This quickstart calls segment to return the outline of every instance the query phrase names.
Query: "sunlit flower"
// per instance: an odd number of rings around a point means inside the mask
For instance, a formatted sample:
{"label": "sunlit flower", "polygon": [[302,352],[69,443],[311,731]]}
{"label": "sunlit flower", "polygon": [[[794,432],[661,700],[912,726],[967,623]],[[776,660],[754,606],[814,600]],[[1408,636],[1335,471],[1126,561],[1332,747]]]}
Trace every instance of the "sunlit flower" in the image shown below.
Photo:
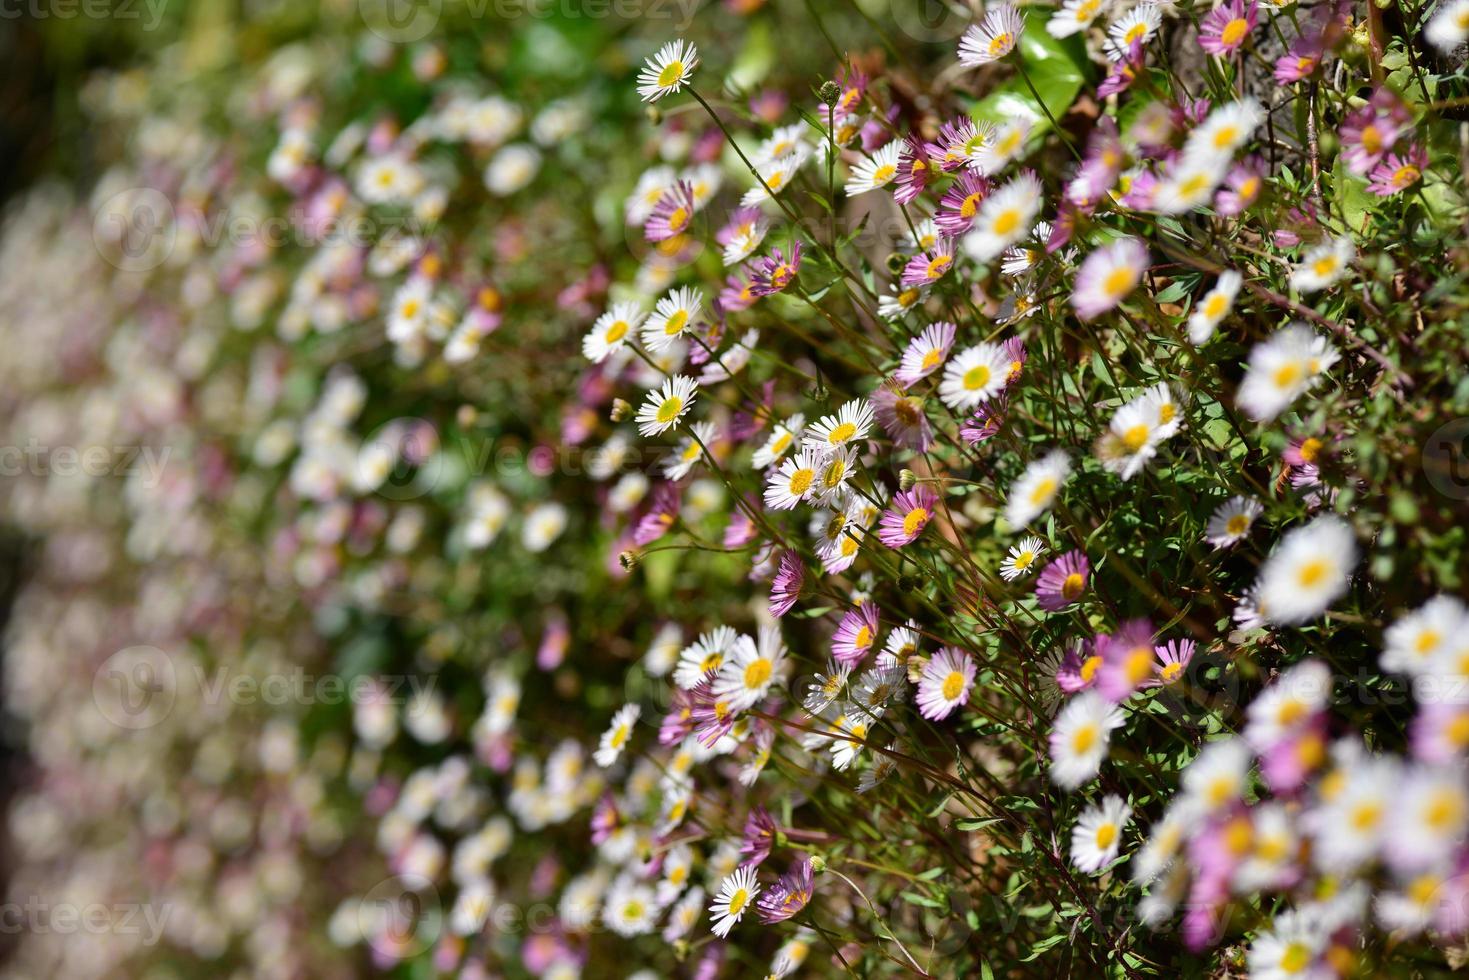
{"label": "sunlit flower", "polygon": [[1097,248],[1087,256],[1078,272],[1070,301],[1078,316],[1084,319],[1092,319],[1116,307],[1133,289],[1141,279],[1149,264],[1149,255],[1146,247],[1140,239],[1127,237]]}
{"label": "sunlit flower", "polygon": [[1334,364],[1340,356],[1326,339],[1317,335],[1303,324],[1293,323],[1252,348],[1245,376],[1240,386],[1237,399],[1240,406],[1250,417],[1259,421],[1271,420],[1285,410],[1300,396],[1314,387],[1323,372]]}
{"label": "sunlit flower", "polygon": [[1302,293],[1315,292],[1333,285],[1344,276],[1356,254],[1355,246],[1349,237],[1342,236],[1324,242],[1310,249],[1291,273],[1290,283],[1293,288]]}
{"label": "sunlit flower", "polygon": [[690,79],[699,62],[697,47],[680,39],[667,43],[654,55],[647,59],[637,78],[637,90],[643,102],[652,102],[679,91]]}
{"label": "sunlit flower", "polygon": [[1010,3],[1004,3],[988,11],[981,23],[970,26],[961,39],[958,50],[959,62],[966,67],[976,67],[996,61],[1004,57],[1014,49],[1024,29],[1024,20],[1018,9]]}
{"label": "sunlit flower", "polygon": [[860,444],[867,436],[874,422],[873,408],[868,400],[859,398],[844,403],[835,415],[824,416],[817,422],[805,427],[802,444],[825,453],[850,444]]}
{"label": "sunlit flower", "polygon": [[1228,0],[1228,2],[1215,7],[1200,23],[1198,42],[1201,47],[1210,54],[1221,57],[1233,54],[1244,44],[1257,22],[1258,8],[1254,0]]}
{"label": "sunlit flower", "polygon": [[679,421],[692,405],[698,390],[698,385],[693,379],[680,375],[675,375],[665,381],[661,389],[649,392],[636,417],[640,433],[646,437],[659,434],[677,426]]}
{"label": "sunlit flower", "polygon": [[700,290],[690,287],[680,287],[671,291],[657,302],[653,312],[643,323],[640,334],[644,347],[651,352],[661,352],[669,350],[678,338],[702,323],[703,296]]}
{"label": "sunlit flower", "polygon": [[1095,777],[1108,754],[1111,732],[1125,723],[1125,718],[1120,708],[1110,703],[1093,691],[1084,691],[1069,700],[1056,718],[1049,739],[1051,762],[1049,774],[1052,781],[1066,789],[1075,789]]}
{"label": "sunlit flower", "polygon": [[1271,552],[1261,569],[1257,585],[1260,610],[1268,621],[1280,624],[1296,624],[1315,618],[1346,591],[1357,557],[1357,547],[1351,527],[1334,515],[1322,515],[1309,524],[1289,531]]}
{"label": "sunlit flower", "polygon": [[612,765],[620,756],[628,741],[633,727],[641,713],[641,708],[635,704],[626,704],[614,716],[610,726],[602,735],[598,749],[594,755],[596,764],[604,768]]}
{"label": "sunlit flower", "polygon": [[1012,529],[1021,530],[1050,508],[1070,474],[1071,468],[1069,457],[1062,450],[1054,450],[1042,458],[1031,462],[1011,487],[1004,512],[1006,521]]}
{"label": "sunlit flower", "polygon": [[1003,390],[1008,378],[1011,359],[1001,345],[990,342],[983,342],[955,354],[947,363],[939,390],[939,398],[949,407],[956,410],[969,409],[995,396]]}
{"label": "sunlit flower", "polygon": [[1052,37],[1063,38],[1081,32],[1091,25],[1109,4],[1109,0],[1065,0],[1060,9],[1053,14],[1047,24],[1047,31]]}
{"label": "sunlit flower", "polygon": [[1190,342],[1196,345],[1202,345],[1213,335],[1218,325],[1231,311],[1235,298],[1242,283],[1242,276],[1234,270],[1225,270],[1220,275],[1212,289],[1201,298],[1191,314],[1187,324]]}
{"label": "sunlit flower", "polygon": [[1040,607],[1048,611],[1057,611],[1077,602],[1085,592],[1089,577],[1090,564],[1085,554],[1078,550],[1072,550],[1050,563],[1041,573],[1037,580],[1035,591]]}
{"label": "sunlit flower", "polygon": [[1041,184],[1033,173],[1022,172],[983,199],[971,230],[964,240],[966,254],[981,262],[987,262],[1028,236],[1034,226],[1043,202]]}
{"label": "sunlit flower", "polygon": [[724,880],[714,901],[709,908],[713,921],[712,931],[721,938],[726,937],[735,924],[739,921],[750,904],[760,893],[761,887],[756,880],[754,868],[738,868]]}
{"label": "sunlit flower", "polygon": [[891,548],[901,548],[913,542],[933,518],[938,501],[937,495],[924,483],[911,490],[899,493],[881,517],[878,533],[879,541]]}
{"label": "sunlit flower", "polygon": [[1004,580],[1013,581],[1030,573],[1036,561],[1047,552],[1041,537],[1029,536],[1010,548],[1007,557],[1001,562],[1000,573]]}
{"label": "sunlit flower", "polygon": [[925,664],[920,677],[916,702],[923,717],[935,721],[945,719],[957,708],[967,703],[977,670],[975,663],[967,652],[950,647],[943,647]]}
{"label": "sunlit flower", "polygon": [[899,156],[903,147],[902,140],[895,140],[878,149],[870,158],[865,158],[857,163],[845,187],[848,196],[856,196],[886,186],[898,176]]}
{"label": "sunlit flower", "polygon": [[1116,859],[1120,845],[1122,833],[1131,821],[1132,809],[1120,796],[1107,795],[1099,806],[1093,806],[1081,815],[1072,831],[1070,853],[1072,864],[1084,873],[1095,874]]}

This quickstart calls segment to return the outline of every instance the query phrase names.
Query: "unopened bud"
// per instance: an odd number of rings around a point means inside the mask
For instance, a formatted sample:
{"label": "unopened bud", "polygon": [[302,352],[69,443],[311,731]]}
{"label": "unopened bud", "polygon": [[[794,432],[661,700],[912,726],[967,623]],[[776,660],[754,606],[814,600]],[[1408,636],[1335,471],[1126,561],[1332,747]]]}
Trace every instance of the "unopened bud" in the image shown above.
{"label": "unopened bud", "polygon": [[827,865],[826,859],[821,854],[812,853],[810,856],[810,862],[813,873],[820,873],[824,871]]}
{"label": "unopened bud", "polygon": [[911,469],[903,468],[899,474],[899,490],[905,492],[911,490],[917,481],[917,476]]}
{"label": "unopened bud", "polygon": [[835,106],[839,99],[841,93],[840,88],[833,80],[827,80],[821,86],[819,90],[819,94],[821,102],[828,106]]}
{"label": "unopened bud", "polygon": [[610,413],[610,420],[615,423],[619,423],[625,421],[631,417],[633,409],[629,402],[621,398],[614,398]]}
{"label": "unopened bud", "polygon": [[900,274],[906,265],[907,261],[906,257],[899,253],[892,253],[887,257],[886,264],[889,272],[895,275]]}
{"label": "unopened bud", "polygon": [[458,425],[462,428],[469,428],[476,424],[478,417],[477,409],[473,406],[468,404],[463,404],[457,409],[456,416]]}
{"label": "unopened bud", "polygon": [[657,106],[649,105],[646,110],[648,120],[652,125],[657,126],[661,124],[663,117],[661,110]]}
{"label": "unopened bud", "polygon": [[630,571],[636,567],[640,560],[640,555],[636,552],[631,550],[627,550],[619,553],[619,562],[622,568],[626,571]]}

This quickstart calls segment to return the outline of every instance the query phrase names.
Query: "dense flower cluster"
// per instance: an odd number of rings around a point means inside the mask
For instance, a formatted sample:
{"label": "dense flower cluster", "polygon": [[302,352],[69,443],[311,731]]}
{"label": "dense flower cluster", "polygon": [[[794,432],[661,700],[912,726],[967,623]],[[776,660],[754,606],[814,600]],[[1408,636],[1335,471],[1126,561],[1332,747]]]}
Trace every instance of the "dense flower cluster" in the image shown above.
{"label": "dense flower cluster", "polygon": [[[448,17],[432,39],[402,46],[324,13],[317,34],[245,69],[160,57],[148,77],[99,76],[86,92],[99,131],[131,135],[85,203],[43,187],[7,216],[0,295],[0,415],[25,446],[0,495],[0,514],[35,541],[6,639],[5,703],[28,727],[37,770],[8,817],[20,863],[11,894],[159,908],[161,935],[34,933],[16,955],[25,976],[190,976],[214,962],[258,976],[334,976],[402,967],[415,976],[1122,976],[1356,977],[1461,966],[1469,937],[1469,618],[1463,450],[1469,317],[1460,136],[1469,4],[1066,2],[988,5],[942,39],[818,4],[727,3],[675,38],[649,19],[626,37],[538,23],[492,39]],[[115,466],[64,465],[95,447]],[[780,17],[802,18],[802,37],[778,39]]]}

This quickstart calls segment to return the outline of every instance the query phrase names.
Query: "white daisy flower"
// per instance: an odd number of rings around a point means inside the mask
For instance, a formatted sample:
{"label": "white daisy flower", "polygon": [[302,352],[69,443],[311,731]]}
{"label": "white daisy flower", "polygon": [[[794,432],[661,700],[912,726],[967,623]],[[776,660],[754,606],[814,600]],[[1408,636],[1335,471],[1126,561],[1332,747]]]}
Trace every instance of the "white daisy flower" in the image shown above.
{"label": "white daisy flower", "polygon": [[903,287],[895,283],[889,292],[879,298],[878,315],[887,320],[898,320],[919,304],[924,292],[916,287]]}
{"label": "white daisy flower", "polygon": [[1121,726],[1125,719],[1120,708],[1109,703],[1094,690],[1086,690],[1071,698],[1055,719],[1050,739],[1051,764],[1049,774],[1052,781],[1066,789],[1075,789],[1095,777],[1108,753],[1111,731]]}
{"label": "white daisy flower", "polygon": [[1024,18],[1013,4],[1004,3],[988,12],[981,23],[970,27],[961,39],[958,50],[959,63],[971,68],[997,61],[1010,53],[1015,47],[1024,29]]}
{"label": "white daisy flower", "polygon": [[1126,60],[1132,43],[1139,42],[1145,46],[1157,32],[1161,25],[1161,14],[1156,4],[1143,2],[1133,7],[1109,25],[1104,46],[1109,59],[1115,62]]}
{"label": "white daisy flower", "polygon": [[702,887],[696,885],[687,891],[670,912],[661,935],[665,942],[671,943],[687,935],[697,923],[703,910],[703,905],[706,894]]}
{"label": "white daisy flower", "polygon": [[1194,826],[1193,814],[1189,805],[1181,798],[1177,798],[1168,808],[1161,819],[1151,827],[1147,840],[1131,860],[1133,882],[1137,884],[1145,884],[1154,880],[1170,866],[1181,850],[1189,829]]}
{"label": "white daisy flower", "polygon": [[769,137],[761,143],[750,157],[752,163],[759,164],[785,157],[795,152],[811,150],[811,146],[805,139],[809,128],[803,121],[775,129]]}
{"label": "white daisy flower", "polygon": [[1123,831],[1131,821],[1132,809],[1120,796],[1108,794],[1099,806],[1090,807],[1078,820],[1072,831],[1070,856],[1073,865],[1085,873],[1096,874],[1117,858]]}
{"label": "white daisy flower", "polygon": [[1356,871],[1377,856],[1392,825],[1389,816],[1397,800],[1402,766],[1395,758],[1363,756],[1346,765],[1340,766],[1328,777],[1331,793],[1318,807],[1304,814],[1303,823],[1313,840],[1312,855],[1315,864],[1323,873],[1345,875]]}
{"label": "white daisy flower", "polygon": [[1409,770],[1394,795],[1389,828],[1384,836],[1387,862],[1400,873],[1418,873],[1449,866],[1462,846],[1469,826],[1469,790],[1466,786],[1464,770],[1457,766],[1418,766]]}
{"label": "white daisy flower", "polygon": [[722,259],[727,267],[744,261],[761,245],[769,229],[769,220],[763,216],[758,216],[742,223],[734,232],[723,248]]}
{"label": "white daisy flower", "polygon": [[839,708],[839,714],[829,727],[830,732],[841,737],[829,738],[829,750],[833,758],[832,765],[836,771],[845,771],[859,757],[865,747],[864,743],[869,731],[869,720],[864,709],[844,701]]}
{"label": "white daisy flower", "polygon": [[1060,10],[1056,11],[1047,23],[1047,31],[1050,35],[1059,39],[1073,35],[1089,27],[1109,4],[1103,0],[1065,0]]}
{"label": "white daisy flower", "polygon": [[800,501],[811,498],[820,491],[817,481],[825,456],[816,447],[806,446],[793,458],[785,460],[776,472],[771,474],[764,493],[764,499],[767,506],[775,510],[792,510]]}
{"label": "white daisy flower", "polygon": [[857,163],[845,187],[848,196],[857,196],[886,186],[896,178],[900,153],[904,144],[901,140],[895,140],[878,149],[870,158],[865,158]]}
{"label": "white daisy flower", "polygon": [[1213,109],[1205,120],[1190,133],[1183,150],[1183,157],[1197,161],[1216,160],[1227,163],[1234,153],[1247,142],[1265,118],[1265,111],[1255,99],[1245,99],[1221,105]]}
{"label": "white daisy flower", "polygon": [[1288,669],[1257,695],[1247,708],[1247,722],[1243,734],[1246,741],[1259,753],[1265,753],[1282,741],[1300,733],[1305,725],[1328,705],[1332,692],[1333,680],[1330,668],[1318,660],[1306,660]]}
{"label": "white daisy flower", "polygon": [[1062,450],[1054,450],[1042,458],[1031,462],[1019,478],[1012,484],[1005,508],[1005,519],[1012,529],[1018,530],[1025,527],[1049,509],[1070,474],[1071,466],[1068,455]]}
{"label": "white daisy flower", "polygon": [[1290,285],[1301,294],[1315,292],[1333,285],[1344,276],[1356,254],[1355,245],[1349,237],[1342,236],[1321,243],[1309,250],[1302,259],[1301,263],[1292,270],[1290,277]]}
{"label": "white daisy flower", "polygon": [[1034,174],[1022,173],[991,193],[981,204],[972,229],[963,239],[963,246],[967,255],[979,262],[988,262],[1028,235],[1043,204],[1042,187]]}
{"label": "white daisy flower", "polygon": [[671,291],[658,301],[653,312],[642,325],[641,334],[643,346],[651,352],[662,352],[671,348],[675,340],[702,322],[703,293],[695,287],[680,287]]}
{"label": "white daisy flower", "polygon": [[664,677],[673,667],[680,651],[682,632],[676,623],[666,623],[656,632],[642,660],[643,670],[652,677]]}
{"label": "white daisy flower", "polygon": [[655,166],[644,172],[640,177],[632,193],[625,202],[625,220],[628,225],[641,225],[646,222],[666,191],[674,186],[679,178],[673,168],[666,166]]}
{"label": "white daisy flower", "polygon": [[660,389],[649,392],[636,417],[640,433],[646,437],[656,435],[675,427],[691,406],[697,394],[698,384],[693,379],[680,375],[675,375],[665,381]]}
{"label": "white daisy flower", "polygon": [[805,424],[804,416],[798,413],[787,418],[784,422],[775,424],[770,435],[762,446],[753,453],[751,463],[754,468],[763,469],[780,460],[799,440]]}
{"label": "white daisy flower", "polygon": [[857,444],[865,439],[874,421],[874,411],[868,399],[854,399],[843,404],[835,415],[824,416],[817,422],[806,428],[803,435],[803,445],[828,453],[847,444]]}
{"label": "white daisy flower", "polygon": [[841,498],[847,482],[853,473],[856,450],[853,446],[847,445],[825,455],[818,469],[814,489],[816,499],[824,503],[833,504]]}
{"label": "white daisy flower", "polygon": [[614,716],[609,727],[602,735],[598,749],[594,755],[595,762],[602,768],[610,767],[621,755],[631,735],[633,726],[641,715],[641,708],[635,704],[625,704]]}
{"label": "white daisy flower", "polygon": [[1469,0],[1452,0],[1437,7],[1424,32],[1425,39],[1445,55],[1451,54],[1459,47],[1469,40]]}
{"label": "white daisy flower", "polygon": [[637,330],[645,315],[636,302],[621,302],[614,304],[598,318],[583,339],[582,346],[583,355],[594,363],[600,363],[609,355],[623,348],[628,338]]}
{"label": "white daisy flower", "polygon": [[[892,756],[886,753],[875,753],[871,764],[860,776],[857,788],[859,794],[867,793],[890,777],[897,770],[897,762]],[[888,752],[895,751],[898,746],[894,743],[887,746]]]}
{"label": "white daisy flower", "polygon": [[1308,525],[1291,530],[1274,548],[1261,569],[1257,583],[1259,607],[1266,620],[1278,624],[1296,624],[1315,618],[1346,591],[1357,556],[1356,540],[1350,526],[1334,515],[1322,515]]}
{"label": "white daisy flower", "polygon": [[939,388],[939,397],[944,404],[957,411],[970,409],[996,395],[1004,388],[1009,376],[1011,361],[1002,345],[990,342],[983,342],[953,355],[946,366]]}
{"label": "white daisy flower", "polygon": [[696,641],[683,649],[678,656],[678,663],[674,673],[674,681],[681,689],[690,690],[717,671],[732,652],[740,636],[733,628],[721,625],[699,636]]}
{"label": "white daisy flower", "polygon": [[1253,499],[1236,495],[1219,505],[1211,516],[1206,526],[1204,540],[1219,549],[1228,548],[1247,536],[1255,520],[1263,511],[1263,506]]}
{"label": "white daisy flower", "polygon": [[647,59],[637,78],[637,91],[644,102],[656,101],[670,94],[678,92],[690,79],[699,62],[696,46],[679,39],[666,44],[653,56]]}
{"label": "white daisy flower", "polygon": [[1212,289],[1202,297],[1191,313],[1187,324],[1189,341],[1196,346],[1203,345],[1212,337],[1218,325],[1231,311],[1242,282],[1242,275],[1235,270],[1226,270],[1221,273]]}
{"label": "white daisy flower", "polygon": [[736,870],[723,880],[715,900],[708,908],[714,920],[712,931],[721,938],[726,937],[761,890],[755,876],[755,869],[745,866]]}
{"label": "white daisy flower", "polygon": [[1252,348],[1247,369],[1237,395],[1239,406],[1255,421],[1269,421],[1287,409],[1298,397],[1313,388],[1322,373],[1338,360],[1339,354],[1326,338],[1319,336],[1302,323],[1292,323]]}
{"label": "white daisy flower", "polygon": [[730,658],[722,664],[711,688],[716,699],[728,702],[733,711],[745,711],[763,699],[772,685],[784,680],[788,669],[786,661],[787,651],[777,626],[761,626],[758,641],[742,635],[734,646]]}
{"label": "white daisy flower", "polygon": [[672,452],[662,460],[661,464],[666,478],[672,481],[677,481],[688,475],[699,461],[704,452],[703,447],[711,446],[717,434],[716,426],[707,422],[695,422],[690,427],[690,435],[684,436]]}
{"label": "white daisy flower", "polygon": [[980,174],[993,176],[1002,172],[1007,165],[1022,154],[1031,131],[1031,121],[1024,117],[1016,116],[1000,124],[993,139],[975,151],[970,158],[969,166]]}
{"label": "white daisy flower", "polygon": [[1277,916],[1270,929],[1257,933],[1247,956],[1248,973],[1252,980],[1310,980],[1335,974],[1335,970],[1325,966],[1319,959],[1327,947],[1329,935],[1318,918],[1286,912]]}
{"label": "white daisy flower", "polygon": [[1011,547],[1007,556],[1001,563],[1000,574],[1005,581],[1013,581],[1030,573],[1033,569],[1037,560],[1045,554],[1047,550],[1042,539],[1036,536],[1031,536],[1023,539],[1017,544]]}
{"label": "white daisy flower", "polygon": [[609,888],[604,905],[602,918],[605,925],[620,936],[630,937],[651,933],[660,909],[652,887],[633,881],[629,876],[620,879]]}
{"label": "white daisy flower", "polygon": [[529,144],[516,143],[505,147],[498,151],[485,168],[483,178],[486,188],[493,194],[500,197],[507,197],[521,190],[530,184],[539,171],[542,160],[541,152]]}
{"label": "white daisy flower", "polygon": [[1452,655],[1469,632],[1469,611],[1461,600],[1453,596],[1439,595],[1429,600],[1417,609],[1394,622],[1384,633],[1384,648],[1379,661],[1383,670],[1398,673],[1419,675],[1446,667],[1446,673],[1457,673],[1458,664],[1452,662]]}
{"label": "white daisy flower", "polygon": [[754,166],[759,179],[755,186],[746,191],[741,200],[741,206],[752,206],[771,199],[773,195],[780,193],[791,184],[796,174],[809,158],[812,152],[803,145],[787,156]]}
{"label": "white daisy flower", "polygon": [[1149,210],[1168,215],[1182,214],[1209,203],[1215,190],[1224,178],[1230,162],[1229,156],[1206,156],[1185,154],[1167,168],[1166,173],[1153,190],[1149,202]]}
{"label": "white daisy flower", "polygon": [[1245,740],[1235,737],[1229,737],[1205,745],[1182,773],[1181,786],[1187,800],[1202,813],[1216,813],[1242,799],[1248,786],[1249,775],[1253,764],[1253,754]]}

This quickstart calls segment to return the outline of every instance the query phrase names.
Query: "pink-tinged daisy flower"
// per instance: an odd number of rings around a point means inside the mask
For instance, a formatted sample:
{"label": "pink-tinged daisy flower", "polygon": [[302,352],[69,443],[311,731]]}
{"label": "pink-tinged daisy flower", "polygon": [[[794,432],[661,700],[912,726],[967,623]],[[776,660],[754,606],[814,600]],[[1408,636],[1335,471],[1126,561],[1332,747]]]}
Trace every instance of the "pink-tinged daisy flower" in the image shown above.
{"label": "pink-tinged daisy flower", "polygon": [[1230,217],[1241,214],[1257,201],[1263,187],[1263,183],[1258,160],[1251,158],[1234,165],[1225,177],[1224,186],[1216,193],[1214,207],[1219,216]]}
{"label": "pink-tinged daisy flower", "polygon": [[953,239],[941,238],[929,252],[920,252],[911,258],[903,269],[900,279],[901,285],[908,287],[932,285],[948,273],[953,266],[954,252]]}
{"label": "pink-tinged daisy flower", "polygon": [[1411,116],[1404,105],[1390,89],[1378,88],[1367,105],[1349,114],[1341,126],[1342,159],[1353,173],[1365,174],[1372,170],[1411,124]]}
{"label": "pink-tinged daisy flower", "polygon": [[1095,691],[1086,691],[1072,698],[1058,714],[1049,738],[1051,761],[1049,775],[1052,781],[1065,789],[1074,789],[1095,778],[1108,753],[1111,732],[1125,723],[1125,717],[1120,708],[1108,702]]}
{"label": "pink-tinged daisy flower", "polygon": [[1255,520],[1263,511],[1263,506],[1253,499],[1241,496],[1233,496],[1218,507],[1211,516],[1205,530],[1204,540],[1218,549],[1229,548],[1247,536]]}
{"label": "pink-tinged daisy flower", "polygon": [[1371,171],[1367,190],[1379,196],[1386,197],[1398,194],[1419,181],[1428,162],[1427,154],[1422,146],[1415,144],[1410,146],[1405,154],[1390,153]]}
{"label": "pink-tinged daisy flower", "polygon": [[927,486],[921,484],[911,490],[900,493],[894,498],[893,504],[882,514],[878,532],[879,540],[890,548],[902,548],[916,539],[933,518],[938,500],[937,495]]}
{"label": "pink-tinged daisy flower", "polygon": [[723,260],[725,265],[734,265],[749,257],[762,242],[769,229],[770,221],[757,207],[741,207],[731,213],[727,222],[716,234],[716,241],[723,249]]}
{"label": "pink-tinged daisy flower", "polygon": [[994,138],[995,126],[987,122],[977,122],[967,117],[962,117],[941,126],[938,141],[928,147],[931,154],[945,171],[951,171],[967,166],[975,154]]}
{"label": "pink-tinged daisy flower", "polygon": [[1012,4],[1004,3],[988,12],[981,23],[970,27],[960,41],[958,55],[960,64],[971,68],[994,62],[1008,55],[1016,46],[1024,29],[1024,21],[1018,9]]}
{"label": "pink-tinged daisy flower", "polygon": [[1220,57],[1232,54],[1240,49],[1257,23],[1258,12],[1256,3],[1252,0],[1247,4],[1242,0],[1230,0],[1230,2],[1216,7],[1206,16],[1200,25],[1198,43],[1206,52]]}
{"label": "pink-tinged daisy flower", "polygon": [[662,745],[674,745],[683,741],[693,730],[694,695],[689,691],[675,686],[670,704],[670,709],[661,722],[657,741]]}
{"label": "pink-tinged daisy flower", "polygon": [[1291,44],[1286,53],[1276,60],[1273,73],[1275,80],[1282,85],[1288,85],[1305,79],[1314,74],[1321,62],[1323,51],[1319,38],[1302,35]]}
{"label": "pink-tinged daisy flower", "polygon": [[1118,57],[1113,58],[1107,75],[1098,87],[1098,98],[1105,98],[1127,91],[1136,80],[1143,69],[1145,56],[1143,42],[1134,40]]}
{"label": "pink-tinged daisy flower", "polygon": [[755,261],[752,281],[752,293],[757,297],[764,297],[784,290],[797,276],[801,261],[801,244],[798,240],[792,247],[790,255],[788,259],[779,247],[774,248],[771,254]]}
{"label": "pink-tinged daisy flower", "polygon": [[944,646],[924,666],[919,680],[916,703],[923,717],[935,721],[945,719],[957,708],[967,703],[977,670],[975,663],[967,652]]}
{"label": "pink-tinged daisy flower", "polygon": [[1136,286],[1148,268],[1149,258],[1146,246],[1138,238],[1126,237],[1102,246],[1089,254],[1080,268],[1070,300],[1079,317],[1090,320],[1115,308]]}
{"label": "pink-tinged daisy flower", "polygon": [[[723,313],[739,312],[750,308],[759,297],[755,280],[749,274],[749,270],[745,269],[726,277],[726,286],[719,293],[716,300],[718,308]],[[703,353],[701,348],[695,353]]]}
{"label": "pink-tinged daisy flower", "polygon": [[1123,624],[1117,633],[1099,639],[1098,645],[1103,661],[1097,677],[1097,690],[1107,699],[1114,702],[1124,701],[1139,688],[1157,685],[1154,676],[1156,664],[1153,627],[1147,620],[1132,620]]}
{"label": "pink-tinged daisy flower", "polygon": [[1158,4],[1142,3],[1129,9],[1109,25],[1104,47],[1109,60],[1116,62],[1129,58],[1134,45],[1146,46],[1150,39],[1157,34],[1162,22],[1162,15]]}
{"label": "pink-tinged daisy flower", "polygon": [[637,78],[637,90],[643,102],[652,102],[679,91],[691,78],[699,63],[698,53],[695,46],[680,39],[665,44],[654,56],[647,59]]}
{"label": "pink-tinged daisy flower", "polygon": [[1449,763],[1464,759],[1469,753],[1469,702],[1430,701],[1422,704],[1409,729],[1411,743],[1414,757],[1430,764]]}
{"label": "pink-tinged daisy flower", "polygon": [[759,509],[759,501],[752,495],[745,495],[746,507],[736,506],[732,508],[729,522],[724,531],[722,542],[723,547],[728,550],[738,550],[743,548],[756,538],[758,531],[753,519],[747,511],[755,511]]}
{"label": "pink-tinged daisy flower", "polygon": [[885,385],[874,392],[871,398],[876,420],[897,446],[921,453],[927,452],[933,443],[933,433],[927,416],[923,409],[923,400],[917,396],[905,395]]}
{"label": "pink-tinged daisy flower", "polygon": [[1037,580],[1036,593],[1040,606],[1047,611],[1057,611],[1077,602],[1086,590],[1090,568],[1089,562],[1085,554],[1078,550],[1072,550],[1050,563],[1041,573]]}
{"label": "pink-tinged daisy flower", "polygon": [[619,831],[625,824],[624,819],[611,792],[605,792],[594,808],[591,823],[591,836],[593,845],[600,845]]}
{"label": "pink-tinged daisy flower", "polygon": [[979,206],[990,191],[989,181],[970,170],[962,174],[943,196],[934,219],[936,227],[945,235],[956,237],[970,231],[979,210]]}
{"label": "pink-tinged daisy flower", "polygon": [[789,612],[799,598],[804,579],[805,567],[797,553],[788,549],[781,553],[776,574],[772,583],[769,602],[769,608],[772,615],[778,618]]}
{"label": "pink-tinged daisy flower", "polygon": [[935,165],[930,156],[930,148],[925,142],[915,136],[905,137],[903,148],[899,158],[897,181],[897,188],[894,193],[894,200],[900,204],[909,204],[921,194],[935,175]]}
{"label": "pink-tinged daisy flower", "polygon": [[693,185],[686,181],[680,181],[664,192],[645,225],[645,238],[650,242],[662,242],[684,233],[691,225],[696,209]]}
{"label": "pink-tinged daisy flower", "polygon": [[992,342],[983,342],[959,352],[946,366],[938,394],[944,404],[955,410],[966,410],[1001,394],[1007,382],[1012,361],[1003,346]]}
{"label": "pink-tinged daisy flower", "polygon": [[648,509],[639,520],[633,533],[633,542],[641,548],[662,537],[672,526],[677,519],[680,509],[680,495],[677,485],[671,482],[660,483],[654,490]]}
{"label": "pink-tinged daisy flower", "polygon": [[919,336],[912,339],[904,350],[899,367],[894,377],[906,387],[914,384],[940,367],[948,356],[955,339],[957,328],[953,322],[939,321],[927,327]]}
{"label": "pink-tinged daisy flower", "polygon": [[764,495],[766,505],[774,510],[790,510],[803,500],[809,499],[819,491],[817,484],[818,475],[822,468],[824,453],[819,447],[805,446],[795,457],[785,460],[776,472],[770,476]]}
{"label": "pink-tinged daisy flower", "polygon": [[864,99],[868,78],[864,73],[845,67],[836,79],[839,91],[839,96],[834,108],[838,118],[856,112]]}
{"label": "pink-tinged daisy flower", "polygon": [[1072,694],[1088,689],[1096,685],[1099,671],[1103,663],[1103,656],[1095,651],[1097,647],[1091,638],[1083,638],[1067,647],[1057,668],[1055,678],[1057,686],[1065,693]]}
{"label": "pink-tinged daisy flower", "polygon": [[959,435],[966,445],[972,446],[991,438],[999,432],[1003,422],[1006,396],[1002,395],[980,405],[976,409],[961,425]]}
{"label": "pink-tinged daisy flower", "polygon": [[813,865],[810,856],[795,860],[788,873],[780,877],[770,889],[760,896],[757,902],[757,913],[764,924],[772,924],[788,920],[800,912],[809,902],[814,892]]}
{"label": "pink-tinged daisy flower", "polygon": [[1196,643],[1192,640],[1170,640],[1166,644],[1155,647],[1157,684],[1166,686],[1177,682],[1187,669],[1196,651]]}
{"label": "pink-tinged daisy flower", "polygon": [[757,867],[768,858],[775,844],[779,828],[769,811],[763,805],[756,805],[749,812],[743,828],[739,854],[744,855],[739,867],[750,868]]}
{"label": "pink-tinged daisy flower", "polygon": [[872,648],[877,637],[880,612],[874,603],[867,601],[849,610],[843,617],[832,639],[832,655],[839,664],[850,667],[860,662]]}

